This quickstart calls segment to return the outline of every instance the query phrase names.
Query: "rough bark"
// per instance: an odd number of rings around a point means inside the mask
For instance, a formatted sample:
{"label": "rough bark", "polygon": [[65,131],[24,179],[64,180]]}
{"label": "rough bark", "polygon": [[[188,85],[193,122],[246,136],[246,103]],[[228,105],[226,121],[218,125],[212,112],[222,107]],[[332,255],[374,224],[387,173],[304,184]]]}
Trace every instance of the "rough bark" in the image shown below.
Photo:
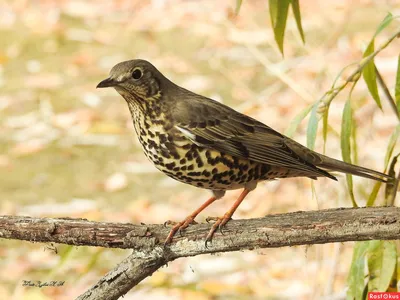
{"label": "rough bark", "polygon": [[400,239],[400,208],[392,207],[375,207],[371,208],[351,208],[289,213],[276,215],[270,215],[263,218],[243,220],[231,220],[224,229],[223,233],[217,232],[212,243],[205,247],[204,238],[210,228],[210,224],[202,224],[192,225],[183,232],[181,237],[178,233],[170,245],[163,247],[163,242],[170,230],[162,225],[140,225],[116,223],[93,222],[83,219],[67,219],[35,218],[16,216],[0,216],[0,237],[10,239],[17,239],[35,242],[52,242],[75,245],[97,246],[115,248],[134,249],[133,253],[105,276],[92,288],[79,297],[79,299],[117,299],[126,293],[134,286],[165,264],[178,258],[203,254],[251,249],[337,242],[371,240],[375,239],[384,240]]}

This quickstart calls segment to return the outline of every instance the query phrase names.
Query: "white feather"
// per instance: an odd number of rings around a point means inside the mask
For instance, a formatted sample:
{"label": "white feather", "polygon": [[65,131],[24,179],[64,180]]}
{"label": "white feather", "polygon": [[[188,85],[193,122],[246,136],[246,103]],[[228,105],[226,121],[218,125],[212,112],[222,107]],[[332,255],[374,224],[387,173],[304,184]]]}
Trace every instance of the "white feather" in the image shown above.
{"label": "white feather", "polygon": [[175,125],[176,130],[177,129],[186,137],[194,143],[198,145],[199,145],[196,141],[196,135],[191,132],[188,130],[177,125]]}

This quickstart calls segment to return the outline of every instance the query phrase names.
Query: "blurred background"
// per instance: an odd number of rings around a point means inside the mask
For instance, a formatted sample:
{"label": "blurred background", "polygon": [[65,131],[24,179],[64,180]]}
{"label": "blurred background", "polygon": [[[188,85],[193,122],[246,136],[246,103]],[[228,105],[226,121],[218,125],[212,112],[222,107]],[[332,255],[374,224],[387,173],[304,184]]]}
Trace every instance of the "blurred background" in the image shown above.
{"label": "blurred background", "polygon": [[[244,0],[239,16],[234,15],[236,0],[204,1],[163,0],[141,1],[4,1],[0,2],[0,215],[86,218],[95,221],[161,223],[169,219],[179,221],[204,202],[210,194],[206,191],[174,181],[155,169],[146,159],[135,136],[129,111],[123,99],[113,89],[95,90],[96,86],[116,63],[133,58],[147,59],[169,78],[185,88],[220,101],[267,124],[280,132],[285,132],[293,118],[327,91],[342,68],[361,59],[363,50],[387,13],[400,14],[399,1],[345,0],[330,1],[301,0],[300,5],[306,44],[302,44],[293,17],[289,14],[285,40],[285,57],[279,53],[271,29],[267,1]],[[126,295],[124,299],[321,299],[344,298],[352,251],[352,242],[323,245],[259,250],[179,259],[158,271]],[[131,252],[129,251],[0,240],[0,293],[2,299],[71,299],[84,292]],[[288,179],[261,184],[240,207],[234,218],[259,217],[273,213],[351,206],[344,179],[342,175],[337,182],[321,178],[315,183],[316,197],[312,195],[310,179]],[[353,95],[358,136],[358,164],[382,171],[387,142],[398,121],[383,98],[383,111],[378,110],[364,83],[359,82]],[[329,119],[330,128],[326,154],[341,158],[339,135],[345,93],[332,102]],[[400,42],[396,41],[376,58],[376,63],[391,89],[394,85]],[[202,222],[208,216],[222,215],[241,191],[232,191],[196,218]],[[373,186],[372,180],[354,178],[358,204],[363,205]],[[66,281],[62,287],[22,287],[23,280]],[[293,137],[305,145],[307,120],[301,123]],[[397,21],[374,42],[377,47],[391,35]],[[321,133],[317,137],[316,150],[323,151]]]}

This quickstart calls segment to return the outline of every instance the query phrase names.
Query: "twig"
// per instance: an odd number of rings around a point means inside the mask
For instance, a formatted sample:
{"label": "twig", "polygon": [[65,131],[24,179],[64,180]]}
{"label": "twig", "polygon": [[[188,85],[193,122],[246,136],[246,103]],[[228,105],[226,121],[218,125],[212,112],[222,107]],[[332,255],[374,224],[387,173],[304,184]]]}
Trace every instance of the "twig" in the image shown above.
{"label": "twig", "polygon": [[127,258],[89,290],[79,297],[79,299],[117,299],[162,266],[178,258],[213,253],[299,245],[316,244],[335,242],[370,240],[376,239],[385,240],[400,239],[400,208],[392,207],[372,207],[368,208],[357,208],[335,209],[305,212],[299,212],[268,216],[263,218],[244,220],[231,220],[224,229],[224,234],[217,233],[208,249],[204,245],[204,238],[210,228],[210,224],[199,224],[191,226],[181,236],[177,236],[169,246],[164,248],[162,244],[170,229],[160,225],[140,225],[113,223],[93,222],[82,219],[63,219],[35,218],[15,216],[0,216],[0,237],[10,239],[17,239],[35,242],[53,242],[74,245],[83,245],[135,249],[134,253]]}
{"label": "twig", "polygon": [[341,85],[332,88],[327,92],[324,95],[319,101],[318,112],[323,115],[324,109],[328,108],[333,99],[350,83],[353,82],[358,81],[365,66],[371,61],[395,39],[400,37],[400,30],[399,30],[394,34],[384,43],[377,49],[367,57],[363,58],[356,68]]}
{"label": "twig", "polygon": [[397,118],[400,120],[400,115],[397,108],[396,104],[384,80],[376,66],[374,64],[377,80],[383,91],[385,95]]}

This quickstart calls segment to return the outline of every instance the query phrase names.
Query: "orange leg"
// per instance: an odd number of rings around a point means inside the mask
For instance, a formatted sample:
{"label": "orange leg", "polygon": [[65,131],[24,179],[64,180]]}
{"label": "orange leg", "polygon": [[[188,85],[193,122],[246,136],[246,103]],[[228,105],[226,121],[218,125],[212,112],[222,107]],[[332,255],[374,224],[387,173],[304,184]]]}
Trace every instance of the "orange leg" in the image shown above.
{"label": "orange leg", "polygon": [[[194,220],[197,215],[207,207],[219,198],[218,198],[214,196],[209,199],[191,214],[183,220],[184,221],[179,222],[173,226],[164,243],[164,246],[172,241],[173,237],[177,231],[181,231],[189,226],[189,224],[194,223]],[[170,223],[168,220],[166,223]]]}
{"label": "orange leg", "polygon": [[[215,232],[219,227],[220,231],[222,227],[229,221],[236,210],[251,190],[245,188],[241,194],[230,209],[225,213],[223,217],[219,217],[213,219],[217,221],[213,224],[213,225],[206,237],[205,241],[205,245],[207,248],[207,243],[211,241],[213,236]],[[214,218],[207,218],[207,221],[211,220]]]}

